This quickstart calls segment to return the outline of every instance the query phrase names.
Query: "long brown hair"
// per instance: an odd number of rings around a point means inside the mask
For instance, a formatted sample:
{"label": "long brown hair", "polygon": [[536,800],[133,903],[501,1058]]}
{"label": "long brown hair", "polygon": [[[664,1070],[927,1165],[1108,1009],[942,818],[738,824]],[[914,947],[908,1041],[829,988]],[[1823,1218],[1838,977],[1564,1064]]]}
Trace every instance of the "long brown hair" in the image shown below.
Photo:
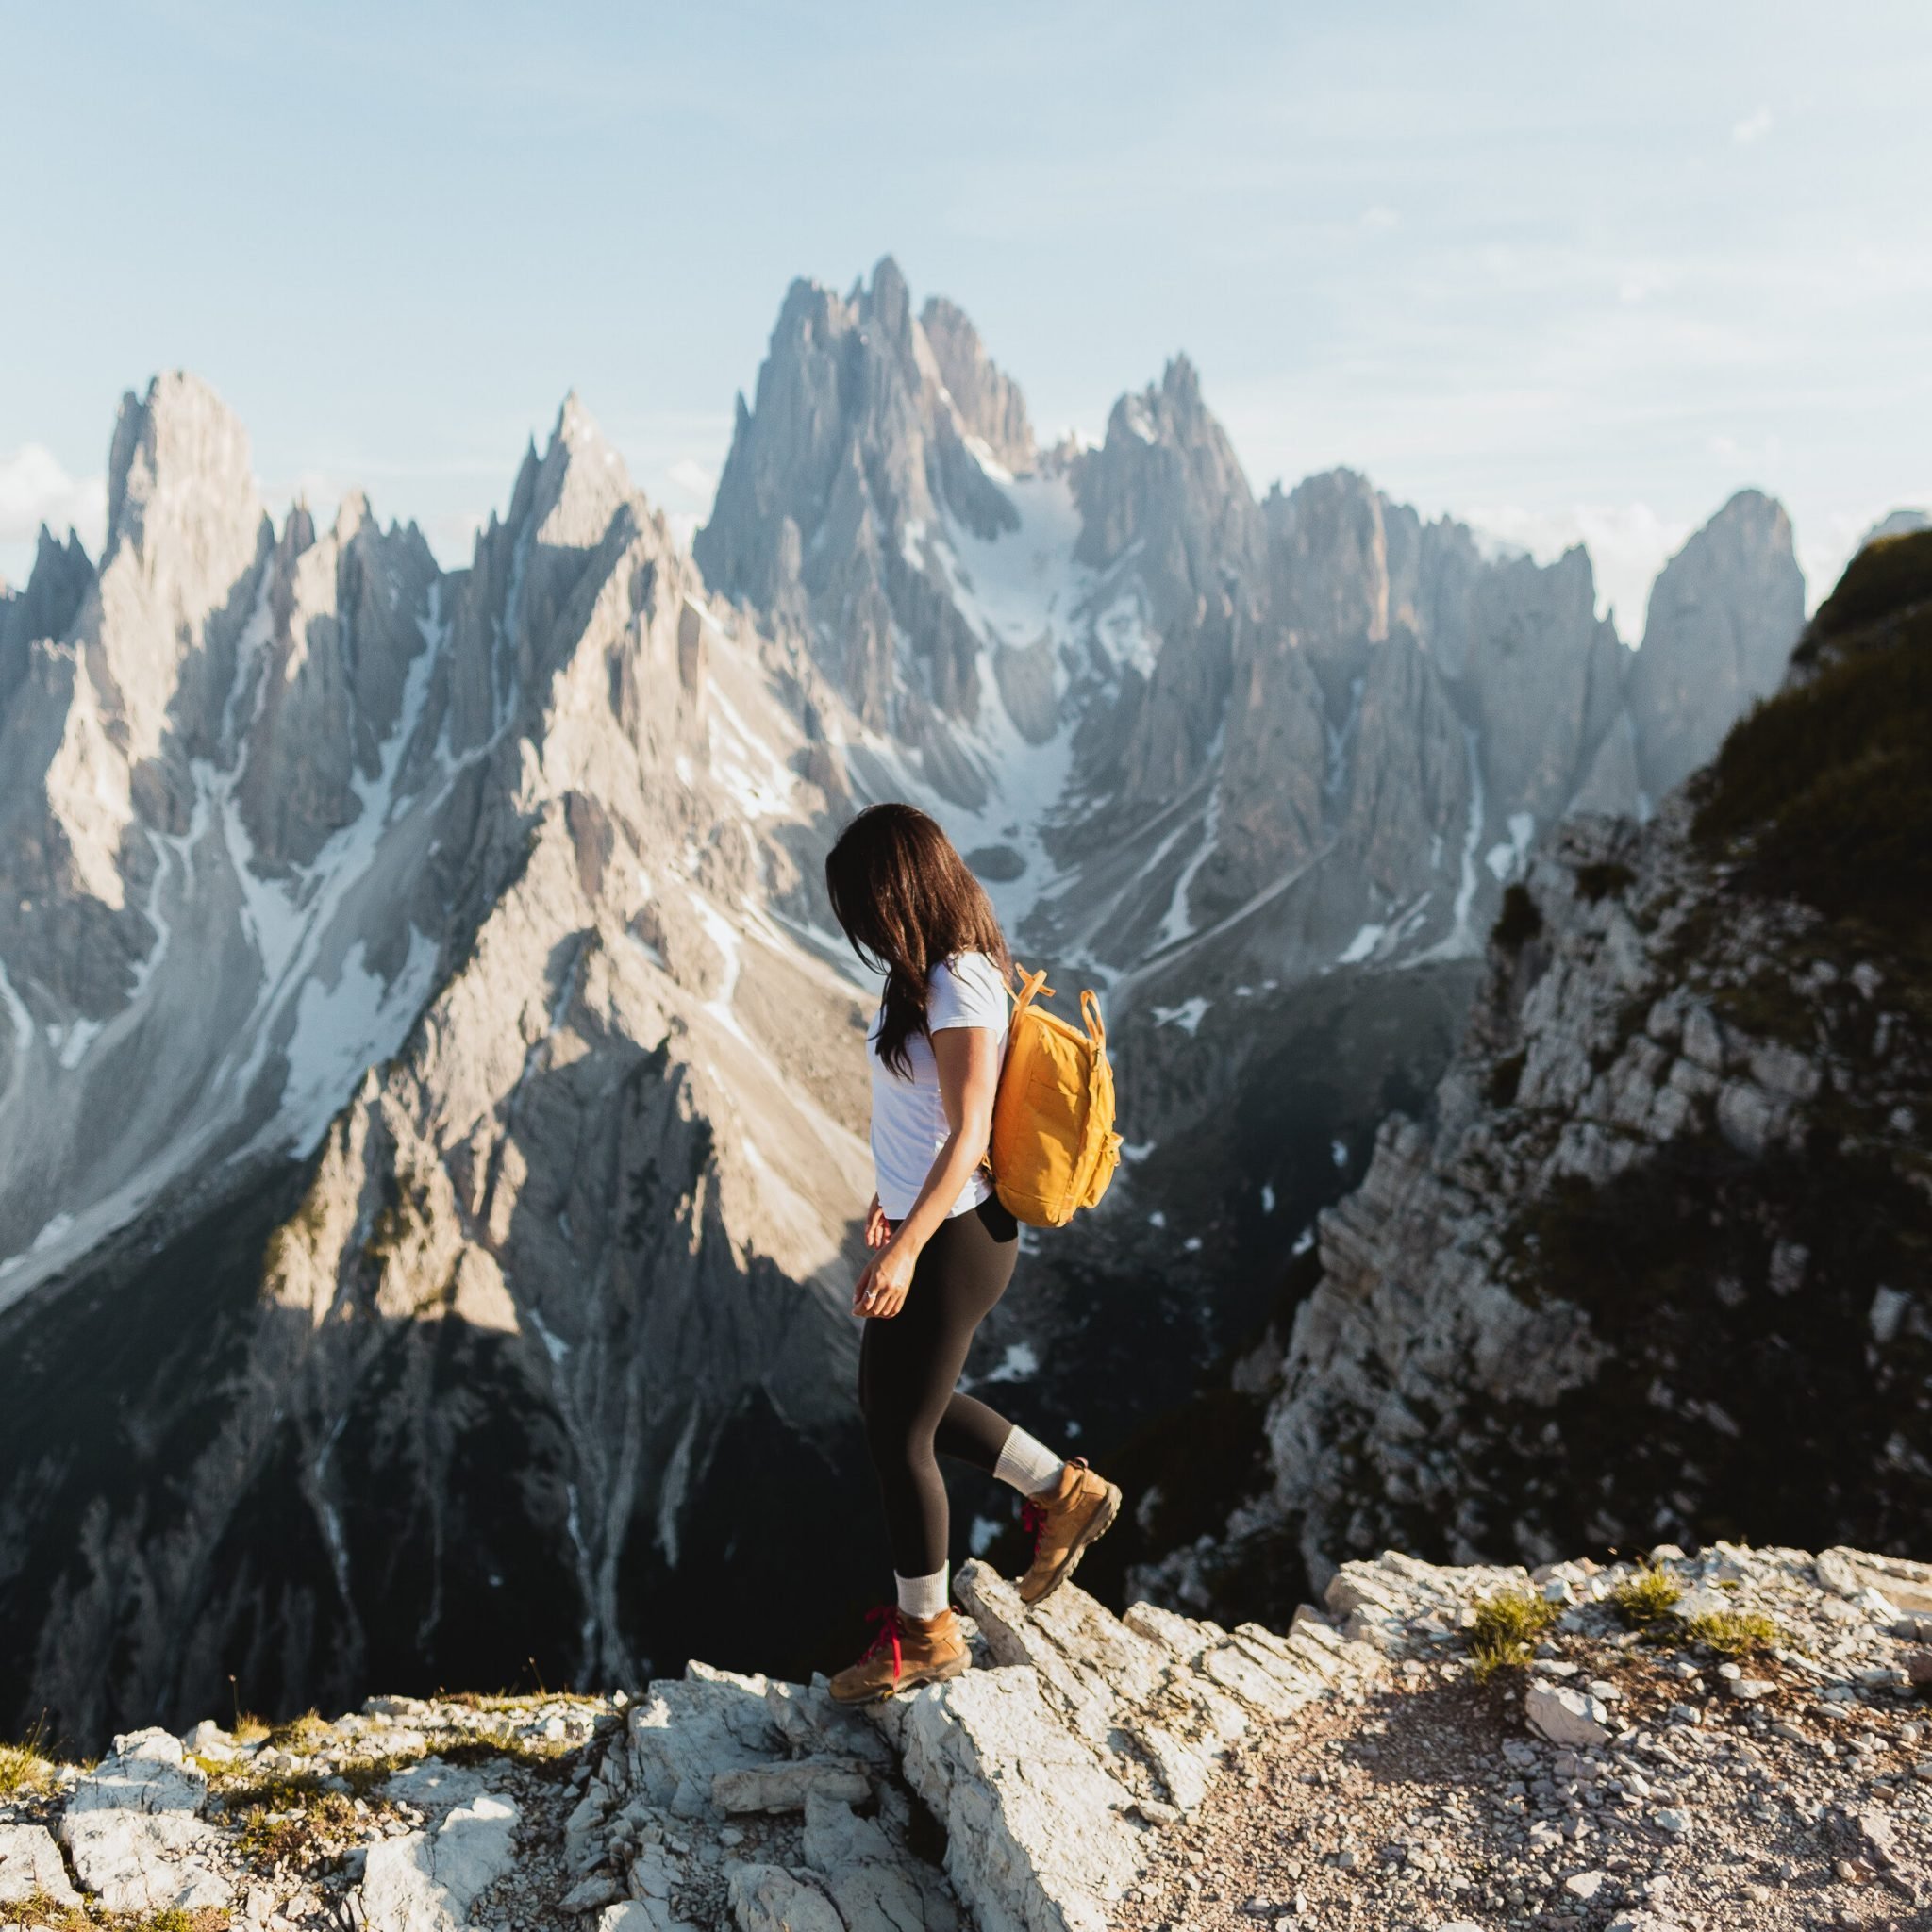
{"label": "long brown hair", "polygon": [[842,831],[824,861],[826,885],[834,914],[862,962],[886,974],[877,1053],[903,1078],[911,1074],[908,1043],[913,1033],[924,1030],[927,990],[933,967],[964,952],[981,952],[1007,976],[1012,963],[1003,931],[985,891],[937,822],[907,802],[883,802],[862,809]]}

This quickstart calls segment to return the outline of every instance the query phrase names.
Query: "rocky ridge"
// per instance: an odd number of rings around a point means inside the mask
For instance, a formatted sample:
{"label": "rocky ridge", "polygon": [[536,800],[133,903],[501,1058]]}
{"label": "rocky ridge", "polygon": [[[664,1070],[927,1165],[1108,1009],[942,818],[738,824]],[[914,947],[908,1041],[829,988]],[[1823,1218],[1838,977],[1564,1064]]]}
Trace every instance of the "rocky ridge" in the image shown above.
{"label": "rocky ridge", "polygon": [[[958,1593],[974,1619],[975,1670],[859,1715],[834,1707],[823,1689],[704,1668],[606,1698],[375,1698],[339,1721],[130,1733],[90,1770],[25,1759],[0,1804],[0,1912],[9,1924],[63,1926],[81,1901],[130,1926],[175,1909],[191,1924],[422,1931],[465,1924],[511,1932],[575,1922],[607,1932],[1070,1932],[1109,1926],[1425,1923],[1606,1925],[1697,1927],[1748,1907],[1763,1926],[1898,1924],[1924,1899],[1932,1811],[1932,1745],[1912,1700],[1932,1669],[1932,1569],[1867,1555],[1717,1547],[1695,1558],[1659,1548],[1643,1566],[1440,1570],[1395,1554],[1341,1568],[1320,1612],[1299,1611],[1286,1638],[1251,1624],[1231,1632],[1140,1604],[1117,1620],[1072,1586],[1033,1614],[983,1565],[961,1573]],[[1533,1656],[1486,1679],[1467,1657],[1471,1629],[1496,1601],[1544,1606],[1546,1635]],[[1674,1610],[1633,1631],[1618,1608],[1632,1581],[1676,1593]],[[1762,1624],[1740,1665],[1711,1616]]]}
{"label": "rocky ridge", "polygon": [[[838,711],[812,672],[710,614],[697,575],[574,397],[464,572],[439,575],[414,530],[381,529],[353,496],[325,535],[298,506],[275,531],[255,498],[241,428],[204,386],[168,377],[122,411],[108,553],[59,639],[39,639],[0,715],[8,1051],[0,1070],[0,1345],[20,1374],[0,1426],[0,1627],[11,1725],[43,1709],[76,1740],[208,1706],[229,1672],[277,1712],[376,1680],[399,1689],[518,1671],[611,1682],[686,1636],[647,1614],[684,1560],[718,1561],[690,1515],[758,1444],[809,1445],[770,1492],[781,1519],[849,1463],[851,1214],[866,1194],[859,991],[785,908],[811,909],[795,852],[826,812],[804,716]],[[69,555],[47,553],[28,600],[48,612]]]}
{"label": "rocky ridge", "polygon": [[1912,745],[1926,715],[1932,540],[1908,534],[1862,551],[1798,648],[1785,690],[1733,731],[1718,758],[1650,823],[1579,820],[1541,850],[1505,902],[1466,1036],[1426,1117],[1388,1122],[1360,1187],[1322,1218],[1290,1316],[1236,1373],[1267,1404],[1262,1491],[1166,1573],[1180,1600],[1262,1603],[1303,1565],[1319,1580],[1347,1555],[1392,1543],[1463,1561],[1730,1535],[1908,1547],[1932,1518],[1932,1300],[1923,1261],[1932,1219],[1923,1125],[1932,1103],[1932,1036],[1926,1032],[1923,766]]}

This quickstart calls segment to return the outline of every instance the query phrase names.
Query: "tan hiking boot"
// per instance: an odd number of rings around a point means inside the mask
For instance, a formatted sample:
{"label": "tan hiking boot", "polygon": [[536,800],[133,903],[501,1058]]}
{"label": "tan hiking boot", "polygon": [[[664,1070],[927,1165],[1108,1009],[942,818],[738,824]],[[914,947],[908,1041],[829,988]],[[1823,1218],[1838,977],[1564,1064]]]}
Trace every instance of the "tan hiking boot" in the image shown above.
{"label": "tan hiking boot", "polygon": [[954,1611],[949,1607],[929,1620],[912,1617],[889,1605],[869,1612],[869,1619],[880,1627],[861,1659],[830,1678],[829,1694],[841,1704],[860,1704],[880,1701],[922,1685],[955,1678],[969,1669],[972,1656]]}
{"label": "tan hiking boot", "polygon": [[1029,1499],[1023,1508],[1022,1525],[1035,1534],[1033,1563],[1016,1587],[1023,1601],[1032,1606],[1041,1601],[1072,1574],[1086,1548],[1112,1525],[1121,1506],[1121,1491],[1091,1470],[1083,1458],[1066,1463],[1057,1489]]}

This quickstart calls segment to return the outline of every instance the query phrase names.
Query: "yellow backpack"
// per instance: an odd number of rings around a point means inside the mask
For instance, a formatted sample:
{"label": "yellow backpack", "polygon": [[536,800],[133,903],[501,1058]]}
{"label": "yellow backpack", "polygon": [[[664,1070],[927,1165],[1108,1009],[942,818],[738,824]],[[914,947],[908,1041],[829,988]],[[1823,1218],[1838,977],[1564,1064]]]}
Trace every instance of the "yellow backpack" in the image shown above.
{"label": "yellow backpack", "polygon": [[1105,1192],[1118,1165],[1122,1136],[1113,1130],[1115,1093],[1099,1008],[1091,990],[1080,994],[1086,1034],[1034,1003],[1039,994],[1052,995],[1044,972],[1030,974],[1018,966],[1023,984],[1011,1013],[1006,1058],[994,1100],[989,1158],[999,1201],[1020,1221],[1034,1226],[1063,1226],[1079,1208],[1095,1206]]}

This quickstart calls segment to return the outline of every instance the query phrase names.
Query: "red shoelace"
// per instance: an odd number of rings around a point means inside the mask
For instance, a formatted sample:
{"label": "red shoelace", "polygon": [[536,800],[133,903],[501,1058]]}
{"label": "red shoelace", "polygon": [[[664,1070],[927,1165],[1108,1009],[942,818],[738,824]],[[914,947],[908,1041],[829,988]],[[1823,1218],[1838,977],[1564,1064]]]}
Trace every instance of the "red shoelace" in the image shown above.
{"label": "red shoelace", "polygon": [[[1038,1556],[1041,1539],[1049,1520],[1050,1508],[1035,1498],[1029,1497],[1024,1501],[1021,1515],[1022,1532],[1032,1535],[1034,1555]],[[1084,1457],[1069,1458],[1068,1467],[1085,1470],[1090,1466]]]}
{"label": "red shoelace", "polygon": [[1047,1523],[1047,1511],[1030,1497],[1024,1501],[1020,1518],[1022,1530],[1032,1537],[1034,1553],[1037,1557],[1041,1538]]}
{"label": "red shoelace", "polygon": [[881,1605],[866,1612],[866,1621],[878,1626],[871,1642],[859,1659],[861,1664],[889,1648],[892,1654],[894,1684],[902,1674],[903,1657],[901,1641],[899,1614],[896,1605]]}

